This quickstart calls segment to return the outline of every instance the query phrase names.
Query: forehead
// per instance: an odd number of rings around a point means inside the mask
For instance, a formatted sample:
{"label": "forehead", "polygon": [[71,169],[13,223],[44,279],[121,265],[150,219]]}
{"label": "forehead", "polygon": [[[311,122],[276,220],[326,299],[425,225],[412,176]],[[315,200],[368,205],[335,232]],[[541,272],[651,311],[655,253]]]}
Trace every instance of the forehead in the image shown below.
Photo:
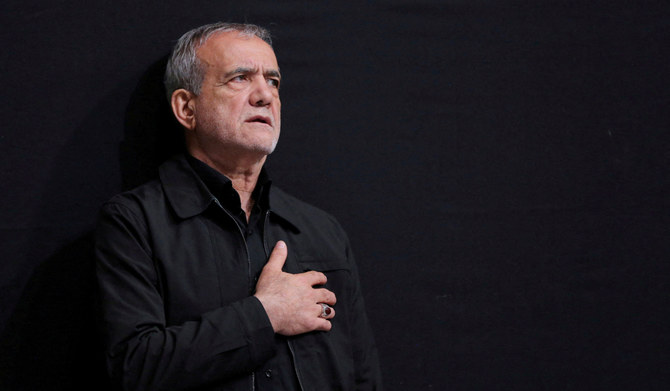
{"label": "forehead", "polygon": [[248,67],[257,67],[263,69],[278,69],[277,61],[273,49],[265,42],[261,39],[255,36],[244,36],[234,31],[214,34],[197,50],[198,57],[204,65],[222,68],[226,68],[243,66]]}

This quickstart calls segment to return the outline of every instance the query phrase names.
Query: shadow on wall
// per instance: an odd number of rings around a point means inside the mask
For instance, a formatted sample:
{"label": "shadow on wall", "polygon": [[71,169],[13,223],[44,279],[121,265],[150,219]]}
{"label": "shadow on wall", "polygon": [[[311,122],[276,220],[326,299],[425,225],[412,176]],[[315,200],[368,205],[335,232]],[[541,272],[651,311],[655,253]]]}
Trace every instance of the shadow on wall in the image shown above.
{"label": "shadow on wall", "polygon": [[[104,360],[96,322],[95,286],[93,254],[93,231],[85,228],[86,233],[68,244],[62,245],[64,234],[53,234],[50,240],[57,243],[53,247],[61,249],[44,260],[27,262],[38,265],[27,283],[0,339],[0,390],[65,390],[80,389],[111,390],[105,371]],[[113,156],[116,151],[109,151],[108,145],[116,145],[113,123],[121,123],[122,106],[118,102],[125,102],[125,91],[132,89],[122,85],[108,96],[85,120],[53,167],[43,200],[51,200],[38,208],[43,218],[75,225],[72,221],[89,221],[96,212],[100,202],[121,190],[113,178],[118,175]],[[132,188],[156,176],[158,164],[183,149],[182,130],[170,112],[162,82],[167,56],[152,64],[142,76],[135,88],[125,109],[124,136],[118,151],[123,190]],[[27,234],[37,240],[45,240],[38,227]],[[59,205],[54,209],[52,194],[56,194]]]}
{"label": "shadow on wall", "polygon": [[88,389],[105,390],[103,358],[96,334],[93,292],[94,287],[93,264],[90,260],[92,249],[92,234],[88,233],[65,247],[37,267],[26,287],[2,338],[2,355],[0,359],[2,373],[0,388],[4,390],[43,390]]}
{"label": "shadow on wall", "polygon": [[167,55],[154,64],[145,72],[131,98],[125,115],[125,135],[120,147],[120,160],[124,189],[131,189],[157,176],[157,169],[160,164],[171,156],[183,150],[183,130],[172,114],[163,84],[163,78],[167,61]]}

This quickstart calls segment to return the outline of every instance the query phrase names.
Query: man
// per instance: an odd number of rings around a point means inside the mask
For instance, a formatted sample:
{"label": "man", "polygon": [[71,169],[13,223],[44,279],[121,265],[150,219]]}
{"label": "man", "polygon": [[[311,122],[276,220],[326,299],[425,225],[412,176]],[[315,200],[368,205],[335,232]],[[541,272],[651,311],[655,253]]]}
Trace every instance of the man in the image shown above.
{"label": "man", "polygon": [[177,43],[167,66],[166,85],[173,113],[184,128],[187,153],[167,161],[159,168],[159,179],[115,197],[103,206],[96,237],[97,273],[102,303],[102,323],[106,347],[108,372],[121,388],[131,390],[338,390],[381,389],[378,358],[365,312],[356,268],[346,235],[333,217],[290,196],[273,186],[263,168],[267,156],[274,150],[280,133],[280,73],[267,31],[257,26],[217,23],[187,32]]}

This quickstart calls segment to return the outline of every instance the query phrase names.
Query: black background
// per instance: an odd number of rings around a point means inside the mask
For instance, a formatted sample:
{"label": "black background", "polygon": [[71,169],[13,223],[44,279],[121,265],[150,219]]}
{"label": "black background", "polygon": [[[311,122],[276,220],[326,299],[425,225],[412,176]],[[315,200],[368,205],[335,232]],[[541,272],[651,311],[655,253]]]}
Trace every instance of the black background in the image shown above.
{"label": "black background", "polygon": [[100,204],[123,189],[149,177],[156,163],[174,149],[174,130],[159,83],[164,59],[177,37],[192,27],[219,20],[256,22],[272,30],[282,74],[283,132],[278,148],[267,163],[276,185],[336,215],[350,235],[360,267],[369,313],[380,351],[386,387],[390,390],[561,389],[665,389],[670,383],[669,271],[669,195],[670,154],[669,115],[670,5],[660,1],[480,1],[252,2],[196,1],[3,1],[0,7],[1,155],[0,273],[1,389],[15,390],[103,389],[92,310],[90,236]]}

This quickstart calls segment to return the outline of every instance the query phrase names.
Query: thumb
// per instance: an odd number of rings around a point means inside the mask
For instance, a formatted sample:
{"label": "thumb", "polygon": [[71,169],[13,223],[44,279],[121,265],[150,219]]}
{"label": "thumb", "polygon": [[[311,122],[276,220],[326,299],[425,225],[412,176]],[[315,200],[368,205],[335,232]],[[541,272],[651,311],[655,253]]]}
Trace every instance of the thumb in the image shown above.
{"label": "thumb", "polygon": [[287,248],[286,243],[282,241],[278,241],[275,246],[264,268],[266,268],[274,270],[281,271],[287,257]]}

